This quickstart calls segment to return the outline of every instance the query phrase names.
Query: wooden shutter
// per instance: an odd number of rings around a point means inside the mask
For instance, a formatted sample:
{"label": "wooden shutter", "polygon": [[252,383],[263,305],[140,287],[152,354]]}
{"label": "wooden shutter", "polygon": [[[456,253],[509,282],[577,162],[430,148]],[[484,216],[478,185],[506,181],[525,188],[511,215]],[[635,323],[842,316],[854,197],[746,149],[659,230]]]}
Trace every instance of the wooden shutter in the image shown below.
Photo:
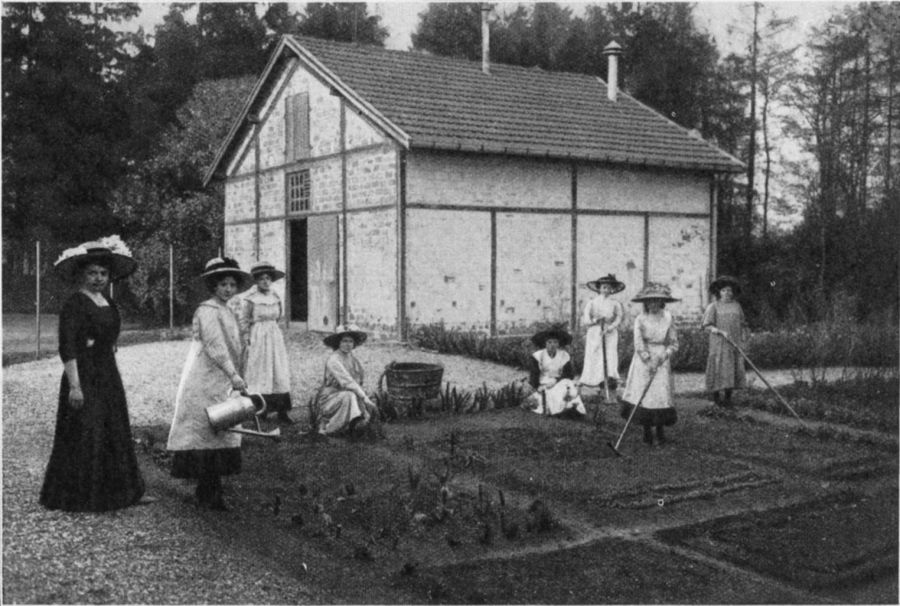
{"label": "wooden shutter", "polygon": [[305,92],[287,96],[285,100],[285,156],[287,163],[309,156],[309,106],[308,93]]}

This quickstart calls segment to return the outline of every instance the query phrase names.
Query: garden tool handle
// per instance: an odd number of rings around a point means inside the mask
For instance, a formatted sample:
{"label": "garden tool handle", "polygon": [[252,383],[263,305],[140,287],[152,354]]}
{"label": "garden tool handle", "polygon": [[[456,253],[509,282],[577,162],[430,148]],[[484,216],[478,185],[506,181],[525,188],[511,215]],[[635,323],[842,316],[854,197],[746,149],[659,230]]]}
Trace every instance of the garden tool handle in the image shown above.
{"label": "garden tool handle", "polygon": [[646,385],[644,388],[638,401],[634,406],[630,414],[614,448],[617,451],[627,429],[636,411],[641,405],[657,373],[657,369],[652,369]]}
{"label": "garden tool handle", "polygon": [[765,378],[757,367],[742,349],[729,337],[723,332],[719,332],[720,336],[728,342],[744,359],[751,367],[756,374],[778,399],[797,419],[802,425],[807,426],[804,422],[794,410],[781,395]]}

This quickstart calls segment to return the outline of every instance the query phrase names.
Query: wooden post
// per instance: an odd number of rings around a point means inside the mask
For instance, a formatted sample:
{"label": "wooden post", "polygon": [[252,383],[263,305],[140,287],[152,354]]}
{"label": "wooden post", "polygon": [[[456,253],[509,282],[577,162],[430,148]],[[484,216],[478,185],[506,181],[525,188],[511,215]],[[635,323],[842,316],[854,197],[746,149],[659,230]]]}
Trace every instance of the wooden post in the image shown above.
{"label": "wooden post", "polygon": [[174,259],[173,246],[170,242],[169,249],[169,322],[170,330],[174,329]]}
{"label": "wooden post", "polygon": [[35,302],[36,308],[36,359],[39,359],[41,355],[41,303],[40,298],[41,290],[41,285],[40,280],[41,276],[40,253],[40,241],[36,241],[35,273],[36,277],[36,298]]}

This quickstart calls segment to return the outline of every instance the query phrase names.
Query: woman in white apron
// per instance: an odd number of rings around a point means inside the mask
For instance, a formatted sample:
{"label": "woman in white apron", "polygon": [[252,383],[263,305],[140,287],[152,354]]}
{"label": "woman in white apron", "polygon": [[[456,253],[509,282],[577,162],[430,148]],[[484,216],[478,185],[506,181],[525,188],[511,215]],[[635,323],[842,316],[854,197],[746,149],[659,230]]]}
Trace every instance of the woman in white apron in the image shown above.
{"label": "woman in white apron", "polygon": [[266,412],[277,412],[280,423],[289,424],[293,422],[287,412],[292,408],[289,360],[282,331],[278,323],[284,314],[282,300],[272,288],[272,283],[284,277],[285,273],[266,262],[260,262],[251,267],[250,272],[256,284],[256,288],[242,298],[240,324],[246,350],[246,365],[245,378],[248,384],[248,392],[261,394],[266,401]]}
{"label": "woman in white apron", "polygon": [[233,390],[243,391],[247,387],[241,366],[243,355],[243,348],[238,321],[228,302],[234,295],[248,287],[251,282],[249,274],[242,272],[234,259],[216,257],[209,261],[201,275],[212,297],[199,305],[193,317],[191,345],[181,378],[176,398],[174,415],[166,448],[174,453],[172,475],[178,478],[197,479],[196,497],[198,506],[218,510],[225,510],[221,477],[241,472],[241,436],[231,432],[216,432],[209,423],[205,408],[226,400]]}
{"label": "woman in white apron", "polygon": [[552,328],[533,335],[531,340],[540,349],[532,354],[530,361],[530,372],[529,381],[535,391],[529,398],[527,405],[533,412],[555,416],[562,415],[580,417],[586,414],[586,410],[578,392],[570,356],[563,348],[571,343],[572,337],[562,328]]}
{"label": "woman in white apron", "polygon": [[599,294],[585,305],[582,316],[582,325],[587,327],[583,369],[579,382],[584,385],[602,387],[605,380],[609,389],[614,390],[618,387],[619,378],[618,365],[618,328],[624,317],[624,308],[620,302],[612,298],[612,295],[625,289],[625,284],[617,280],[614,274],[609,274],[586,284],[587,288]]}
{"label": "woman in white apron", "polygon": [[628,418],[636,404],[640,403],[632,421],[643,426],[645,443],[652,446],[654,426],[658,445],[665,442],[664,426],[671,426],[677,421],[677,413],[673,404],[674,378],[671,372],[671,358],[678,349],[678,339],[672,315],[665,309],[665,303],[680,300],[673,297],[667,285],[650,282],[631,300],[643,303],[643,312],[635,318],[633,335],[635,352],[629,369],[622,398],[623,402],[621,413],[624,418]]}

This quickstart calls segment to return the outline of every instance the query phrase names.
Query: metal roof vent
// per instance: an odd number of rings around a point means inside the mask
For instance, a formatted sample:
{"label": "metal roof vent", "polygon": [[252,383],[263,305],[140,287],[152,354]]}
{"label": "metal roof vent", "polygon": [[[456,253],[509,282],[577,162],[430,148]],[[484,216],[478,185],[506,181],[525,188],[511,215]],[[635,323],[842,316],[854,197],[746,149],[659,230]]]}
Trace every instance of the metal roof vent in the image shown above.
{"label": "metal roof vent", "polygon": [[608,56],[607,96],[610,101],[617,102],[618,82],[618,59],[622,52],[622,48],[617,42],[613,41],[603,49],[603,54]]}

